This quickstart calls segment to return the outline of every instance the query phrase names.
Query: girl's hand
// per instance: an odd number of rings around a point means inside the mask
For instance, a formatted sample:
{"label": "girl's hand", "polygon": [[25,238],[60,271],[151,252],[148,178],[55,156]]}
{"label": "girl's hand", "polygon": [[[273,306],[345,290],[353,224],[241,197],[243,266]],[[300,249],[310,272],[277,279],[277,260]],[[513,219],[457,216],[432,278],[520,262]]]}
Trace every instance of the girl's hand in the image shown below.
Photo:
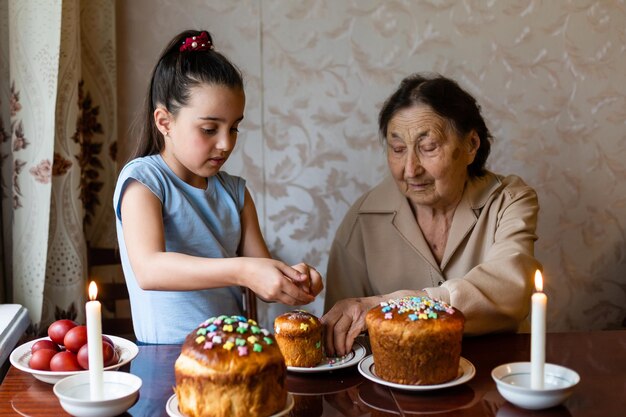
{"label": "girl's hand", "polygon": [[[295,306],[307,304],[313,301],[315,297],[303,288],[309,287],[310,280],[309,275],[287,265],[282,262],[268,258],[236,258],[244,264],[241,276],[244,277],[241,284],[249,288],[253,291],[262,299],[266,301],[273,301]],[[321,277],[316,279],[321,283]]]}
{"label": "girl's hand", "polygon": [[297,283],[302,289],[311,295],[314,296],[318,295],[322,290],[324,286],[320,273],[313,267],[305,263],[301,263],[292,266],[292,268],[307,276],[307,279],[301,285]]}

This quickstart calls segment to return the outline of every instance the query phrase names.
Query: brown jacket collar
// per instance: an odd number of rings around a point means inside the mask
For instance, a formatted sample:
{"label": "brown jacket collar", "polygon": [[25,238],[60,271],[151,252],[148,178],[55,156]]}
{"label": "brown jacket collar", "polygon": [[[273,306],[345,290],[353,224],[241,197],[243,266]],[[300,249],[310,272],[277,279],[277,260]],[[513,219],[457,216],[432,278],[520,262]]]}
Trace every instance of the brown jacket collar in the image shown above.
{"label": "brown jacket collar", "polygon": [[463,196],[456,209],[441,266],[436,262],[414,216],[407,199],[400,191],[392,178],[388,177],[372,190],[363,201],[359,209],[359,214],[392,214],[390,221],[401,237],[405,240],[436,269],[443,270],[462,241],[477,221],[478,214],[494,191],[501,186],[501,179],[490,171],[485,176],[468,180]]}

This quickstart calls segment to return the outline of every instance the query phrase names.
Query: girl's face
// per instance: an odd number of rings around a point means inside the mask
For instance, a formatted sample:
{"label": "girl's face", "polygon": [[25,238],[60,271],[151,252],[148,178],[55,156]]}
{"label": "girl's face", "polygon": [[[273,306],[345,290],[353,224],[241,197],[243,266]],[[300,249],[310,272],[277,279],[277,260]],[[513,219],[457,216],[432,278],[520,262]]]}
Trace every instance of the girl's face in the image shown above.
{"label": "girl's face", "polygon": [[387,160],[392,176],[400,189],[413,205],[434,208],[445,208],[455,205],[461,197],[468,174],[467,167],[474,160],[479,144],[479,137],[473,132],[465,138],[461,138],[450,126],[448,122],[427,106],[420,105],[400,110],[391,118],[387,130]]}
{"label": "girl's face", "polygon": [[221,85],[203,84],[191,89],[188,105],[181,108],[176,117],[162,108],[155,110],[155,119],[157,126],[165,136],[165,146],[162,155],[169,167],[184,181],[198,188],[206,188],[206,178],[216,174],[229,157],[236,143],[239,124],[243,118],[245,102],[245,93],[240,89]]}

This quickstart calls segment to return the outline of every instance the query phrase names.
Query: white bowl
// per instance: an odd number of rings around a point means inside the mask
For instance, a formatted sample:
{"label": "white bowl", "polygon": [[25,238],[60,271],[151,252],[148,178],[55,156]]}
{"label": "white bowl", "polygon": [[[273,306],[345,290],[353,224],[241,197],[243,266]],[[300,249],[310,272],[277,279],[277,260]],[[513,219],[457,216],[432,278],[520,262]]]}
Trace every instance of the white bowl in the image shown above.
{"label": "white bowl", "polygon": [[[16,348],[11,354],[9,358],[11,364],[20,370],[31,374],[36,378],[46,383],[53,384],[68,376],[74,375],[80,373],[88,374],[88,371],[68,371],[66,372],[37,370],[30,368],[29,363],[31,356],[31,348],[33,344],[40,340],[51,340],[47,337],[43,337],[23,344]],[[104,370],[116,370],[133,360],[137,355],[139,350],[136,344],[126,339],[117,336],[107,335],[113,342],[119,357],[119,362],[104,368]]]}
{"label": "white bowl", "polygon": [[95,401],[90,399],[89,373],[81,373],[64,378],[54,385],[53,392],[58,398],[63,409],[70,414],[77,417],[109,417],[116,416],[125,412],[136,402],[142,382],[140,378],[135,375],[126,372],[104,371],[103,376],[103,399]]}
{"label": "white bowl", "polygon": [[536,410],[549,408],[560,404],[568,398],[580,380],[579,374],[568,368],[553,364],[546,363],[544,369],[544,389],[530,389],[530,362],[518,362],[501,365],[493,369],[491,374],[501,395],[510,402],[522,408]]}

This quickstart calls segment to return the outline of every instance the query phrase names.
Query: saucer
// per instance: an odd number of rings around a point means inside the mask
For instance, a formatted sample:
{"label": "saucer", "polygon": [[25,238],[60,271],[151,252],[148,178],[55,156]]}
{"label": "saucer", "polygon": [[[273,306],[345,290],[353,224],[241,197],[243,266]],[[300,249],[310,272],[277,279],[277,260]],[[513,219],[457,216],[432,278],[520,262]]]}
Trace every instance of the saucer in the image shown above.
{"label": "saucer", "polygon": [[428,391],[447,388],[462,384],[472,379],[475,374],[475,367],[470,361],[462,357],[460,359],[458,377],[445,383],[432,385],[417,385],[399,384],[384,380],[377,375],[376,376],[373,355],[369,355],[360,361],[358,366],[359,372],[368,379],[379,384],[402,390],[411,391]]}
{"label": "saucer", "polygon": [[103,400],[90,400],[90,377],[88,372],[79,373],[65,378],[56,383],[53,388],[53,392],[57,397],[63,409],[70,414],[77,417],[113,417],[125,412],[136,402],[143,381],[135,375],[126,372],[107,371],[103,373]]}
{"label": "saucer", "polygon": [[[176,394],[173,394],[168,400],[166,404],[166,410],[167,414],[171,417],[187,417],[180,412],[178,400]],[[278,417],[287,415],[293,407],[295,403],[294,397],[291,393],[287,393],[287,401],[284,409],[268,417]]]}
{"label": "saucer", "polygon": [[491,375],[496,384],[498,391],[505,399],[521,408],[536,410],[550,408],[562,403],[569,397],[580,380],[579,374],[568,368],[553,364],[546,363],[544,369],[544,389],[530,389],[530,362],[516,362],[501,365],[493,369]]}

